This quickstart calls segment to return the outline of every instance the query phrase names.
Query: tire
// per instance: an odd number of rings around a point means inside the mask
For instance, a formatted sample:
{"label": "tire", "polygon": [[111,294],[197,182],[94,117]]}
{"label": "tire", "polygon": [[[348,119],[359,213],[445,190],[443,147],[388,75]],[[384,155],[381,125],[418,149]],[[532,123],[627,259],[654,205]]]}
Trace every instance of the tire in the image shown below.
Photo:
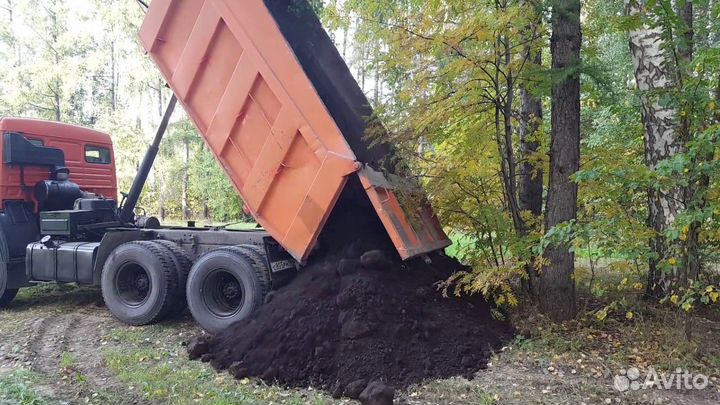
{"label": "tire", "polygon": [[177,294],[178,284],[178,272],[172,257],[168,250],[160,245],[147,241],[123,243],[111,253],[102,271],[101,286],[103,297],[107,307],[115,317],[126,324],[137,326],[155,323],[167,317],[178,302],[179,298]]}
{"label": "tire", "polygon": [[236,247],[224,247],[212,251],[203,256],[196,262],[191,270],[187,284],[187,302],[193,317],[200,326],[207,331],[214,334],[219,332],[231,325],[247,318],[261,305],[269,289],[269,285],[266,275],[266,271],[258,265],[246,248]]}
{"label": "tire", "polygon": [[166,240],[153,240],[152,242],[158,245],[163,249],[166,249],[169,253],[176,267],[178,280],[176,292],[177,302],[170,311],[168,316],[173,317],[178,315],[184,311],[187,307],[186,292],[186,286],[189,273],[193,264],[190,255],[182,248],[172,241]]}
{"label": "tire", "polygon": [[262,265],[265,270],[266,277],[271,290],[275,290],[284,286],[290,283],[297,273],[296,269],[290,269],[277,272],[272,272],[268,264],[265,250],[261,247],[256,245],[244,244],[237,247],[254,251],[258,255],[259,255],[262,261]]}
{"label": "tire", "polygon": [[244,252],[252,261],[258,276],[261,277],[263,282],[267,289],[265,293],[269,292],[272,288],[273,283],[272,282],[271,274],[264,249],[258,246],[250,244],[243,244],[235,246]]}
{"label": "tire", "polygon": [[0,308],[4,307],[12,301],[18,293],[18,289],[8,289],[7,286],[8,277],[7,270],[7,264],[3,262],[0,262]]}

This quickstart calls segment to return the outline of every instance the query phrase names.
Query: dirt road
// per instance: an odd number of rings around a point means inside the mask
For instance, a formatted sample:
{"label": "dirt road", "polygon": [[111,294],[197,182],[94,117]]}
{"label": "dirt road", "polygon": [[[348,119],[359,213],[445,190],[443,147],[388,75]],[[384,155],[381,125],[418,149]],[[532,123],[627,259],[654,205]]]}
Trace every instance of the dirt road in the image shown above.
{"label": "dirt road", "polygon": [[[236,381],[226,374],[216,374],[208,365],[187,360],[182,343],[199,331],[188,317],[172,322],[141,328],[130,328],[114,320],[104,308],[98,291],[67,286],[43,286],[23,291],[10,307],[0,311],[0,404],[221,404],[255,403],[294,404],[347,404],[353,401],[334,399],[313,389],[287,390],[249,380]],[[581,404],[625,403],[630,404],[717,404],[720,398],[717,388],[689,392],[644,390],[624,394],[614,390],[612,371],[599,375],[576,370],[570,365],[549,363],[543,358],[526,358],[527,352],[510,347],[494,358],[489,368],[478,373],[475,379],[453,378],[410,388],[401,394],[398,404]]]}

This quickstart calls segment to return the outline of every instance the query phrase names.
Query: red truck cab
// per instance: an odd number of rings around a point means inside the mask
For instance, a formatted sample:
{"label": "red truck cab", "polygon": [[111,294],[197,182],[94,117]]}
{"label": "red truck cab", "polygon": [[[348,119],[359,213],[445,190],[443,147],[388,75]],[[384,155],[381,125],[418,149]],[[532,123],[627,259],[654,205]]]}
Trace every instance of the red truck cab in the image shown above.
{"label": "red truck cab", "polygon": [[49,167],[30,165],[24,166],[7,163],[9,161],[6,155],[5,140],[6,134],[21,134],[35,146],[58,149],[63,152],[66,166],[70,172],[70,179],[86,191],[111,199],[117,199],[117,183],[112,140],[108,134],[94,130],[64,123],[22,118],[0,118],[0,133],[2,137],[0,144],[0,153],[3,157],[3,163],[0,167],[0,208],[4,209],[6,201],[34,201],[33,186],[38,182],[49,178]]}
{"label": "red truck cab", "polygon": [[[26,267],[28,246],[38,241],[44,232],[41,225],[43,215],[56,210],[61,215],[70,216],[67,210],[72,210],[78,198],[85,201],[85,211],[74,214],[89,217],[95,212],[87,210],[88,206],[106,205],[106,210],[94,210],[104,214],[104,218],[114,218],[114,206],[117,193],[117,185],[112,142],[108,134],[90,129],[63,123],[21,118],[0,118],[0,155],[2,159],[0,166],[0,306],[7,304],[14,298],[18,288],[28,286],[32,280],[45,281],[72,281],[89,283],[93,281],[91,275],[83,276],[74,268],[69,269],[71,276],[63,278],[63,274],[53,269],[43,277],[30,271]],[[69,222],[61,219],[47,218],[48,230],[52,229],[52,225],[67,226]],[[49,257],[57,259],[54,250],[48,249]]]}

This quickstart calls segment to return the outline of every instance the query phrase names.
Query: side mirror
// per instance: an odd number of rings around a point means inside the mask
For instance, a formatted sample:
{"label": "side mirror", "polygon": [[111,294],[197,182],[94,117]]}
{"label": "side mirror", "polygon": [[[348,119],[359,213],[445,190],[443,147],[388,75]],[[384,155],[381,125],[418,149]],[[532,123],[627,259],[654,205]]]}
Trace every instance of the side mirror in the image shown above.
{"label": "side mirror", "polygon": [[35,145],[26,139],[25,136],[19,133],[12,133],[8,132],[3,135],[4,152],[3,150],[3,161],[7,164],[12,164],[32,166],[38,166],[61,167],[65,165],[65,159],[64,152],[60,149]]}

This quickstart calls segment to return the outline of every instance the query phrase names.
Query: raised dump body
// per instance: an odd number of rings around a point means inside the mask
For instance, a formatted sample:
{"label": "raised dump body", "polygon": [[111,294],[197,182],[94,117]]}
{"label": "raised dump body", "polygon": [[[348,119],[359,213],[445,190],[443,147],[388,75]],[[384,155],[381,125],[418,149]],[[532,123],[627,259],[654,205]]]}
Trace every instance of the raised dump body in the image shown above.
{"label": "raised dump body", "polygon": [[373,115],[368,101],[309,5],[303,0],[153,0],[140,33],[141,41],[228,175],[257,221],[300,262],[307,258],[350,177],[356,174],[402,259],[406,259],[445,247],[450,243],[425,197],[399,198],[400,184],[408,182],[388,173],[390,149],[387,145],[371,146],[365,138],[367,118]]}

